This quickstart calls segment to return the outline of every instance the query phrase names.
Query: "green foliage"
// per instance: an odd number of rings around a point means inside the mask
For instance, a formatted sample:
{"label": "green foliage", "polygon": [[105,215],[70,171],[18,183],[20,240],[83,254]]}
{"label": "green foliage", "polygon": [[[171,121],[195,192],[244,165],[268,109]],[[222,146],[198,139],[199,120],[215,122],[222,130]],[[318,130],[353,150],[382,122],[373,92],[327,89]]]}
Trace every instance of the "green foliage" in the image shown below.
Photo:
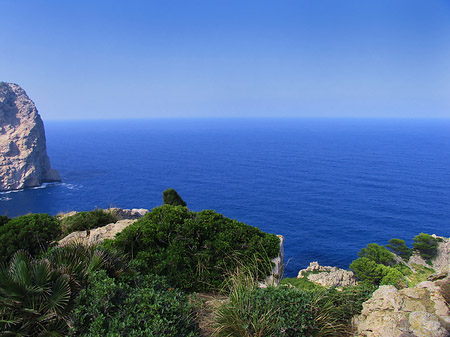
{"label": "green foliage", "polygon": [[55,240],[60,234],[60,228],[58,223],[54,218],[47,214],[31,214],[10,219],[7,223],[0,227],[0,261],[8,262],[15,252],[22,249],[28,251],[32,256],[36,256],[40,253],[45,251],[53,244]]}
{"label": "green foliage", "polygon": [[382,264],[386,266],[393,265],[395,262],[395,256],[390,252],[383,246],[379,246],[378,244],[374,243],[370,243],[357,254],[361,258],[367,258],[377,264]]}
{"label": "green foliage", "polygon": [[186,202],[182,199],[180,195],[176,192],[176,190],[170,188],[163,191],[163,204],[171,205],[176,206],[187,206]]}
{"label": "green foliage", "polygon": [[421,233],[413,238],[413,246],[414,250],[418,251],[421,256],[426,260],[430,260],[437,256],[437,249],[439,240],[428,234],[422,233]]}
{"label": "green foliage", "polygon": [[356,278],[366,284],[379,285],[383,276],[383,270],[382,266],[371,260],[365,257],[362,257],[355,260],[351,263],[350,268],[354,273]]}
{"label": "green foliage", "polygon": [[71,335],[96,337],[111,336],[165,336],[169,337],[198,336],[196,324],[193,319],[193,309],[185,295],[178,291],[169,287],[165,281],[157,276],[136,276],[127,279],[121,278],[116,279],[108,276],[105,271],[92,273],[88,287],[80,293],[72,319]]}
{"label": "green foliage", "polygon": [[131,273],[127,260],[117,252],[107,249],[100,249],[96,246],[90,245],[86,245],[80,242],[76,242],[60,247],[54,247],[50,249],[45,253],[44,257],[53,268],[60,270],[70,276],[71,282],[78,289],[84,287],[87,283],[88,278],[92,272],[99,270],[105,270],[109,276],[118,276]]}
{"label": "green foliage", "polygon": [[289,285],[296,288],[306,290],[314,290],[323,289],[323,286],[322,286],[311,281],[306,277],[301,277],[303,278],[285,278],[281,280],[280,285]]}
{"label": "green foliage", "polygon": [[19,251],[13,257],[8,266],[4,265],[0,269],[0,329],[2,335],[25,336],[39,336],[43,335],[62,336],[68,331],[66,321],[73,304],[70,279],[68,275],[57,269],[52,268],[46,260],[34,260],[27,252]]}
{"label": "green foliage", "polygon": [[214,315],[216,336],[271,336],[275,337],[282,336],[341,336],[350,330],[349,324],[352,317],[362,311],[362,303],[370,297],[374,289],[362,286],[347,288],[340,292],[334,289],[317,288],[313,290],[306,290],[286,286],[259,288],[255,283],[254,279],[247,274],[239,271],[232,277],[230,290],[229,299],[215,309]]}
{"label": "green foliage", "polygon": [[6,216],[4,216],[0,215],[0,226],[2,226],[8,222],[9,220],[10,219]]}
{"label": "green foliage", "polygon": [[385,285],[390,284],[396,286],[397,288],[401,288],[406,286],[406,281],[403,274],[397,269],[393,267],[386,266],[382,264],[378,264],[375,262],[365,257],[361,257],[353,261],[349,268],[355,273],[356,278],[362,282],[367,285]]}
{"label": "green foliage", "polygon": [[412,249],[406,246],[405,241],[400,239],[392,238],[394,239],[389,240],[389,244],[386,245],[387,248],[402,258],[406,261],[408,261],[412,254]]}
{"label": "green foliage", "polygon": [[193,212],[182,206],[163,205],[155,209],[117,235],[115,240],[105,242],[105,246],[112,246],[134,258],[133,265],[144,273],[151,272],[166,276],[171,284],[181,289],[193,291],[207,291],[220,289],[226,276],[230,270],[234,270],[239,263],[250,265],[258,261],[258,277],[263,277],[269,274],[271,270],[271,264],[266,261],[276,256],[279,249],[279,240],[275,235],[262,232],[257,228],[227,218],[211,210],[206,210],[199,212]]}
{"label": "green foliage", "polygon": [[88,212],[79,212],[74,215],[63,218],[60,222],[63,234],[65,236],[73,232],[78,231],[88,230],[107,225],[108,224],[117,222],[117,218],[113,212],[105,211],[102,209],[96,209]]}

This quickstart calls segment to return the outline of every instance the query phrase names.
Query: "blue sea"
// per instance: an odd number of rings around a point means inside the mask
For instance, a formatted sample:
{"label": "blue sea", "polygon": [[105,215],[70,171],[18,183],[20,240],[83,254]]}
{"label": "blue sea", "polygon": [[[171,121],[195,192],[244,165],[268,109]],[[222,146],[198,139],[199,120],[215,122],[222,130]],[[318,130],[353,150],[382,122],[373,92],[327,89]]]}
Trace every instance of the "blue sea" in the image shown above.
{"label": "blue sea", "polygon": [[47,145],[52,167],[59,171],[64,182],[17,192],[0,194],[0,213],[11,217],[31,212],[52,213],[90,210],[96,207],[153,208],[162,203],[162,190],[174,187],[192,210],[213,209],[227,216],[260,228],[264,231],[285,235],[286,276],[294,276],[311,261],[347,268],[361,248],[372,242],[384,244],[391,238],[403,238],[411,245],[412,237],[422,232],[450,236],[450,120],[307,119],[157,119],[145,120],[46,122]]}

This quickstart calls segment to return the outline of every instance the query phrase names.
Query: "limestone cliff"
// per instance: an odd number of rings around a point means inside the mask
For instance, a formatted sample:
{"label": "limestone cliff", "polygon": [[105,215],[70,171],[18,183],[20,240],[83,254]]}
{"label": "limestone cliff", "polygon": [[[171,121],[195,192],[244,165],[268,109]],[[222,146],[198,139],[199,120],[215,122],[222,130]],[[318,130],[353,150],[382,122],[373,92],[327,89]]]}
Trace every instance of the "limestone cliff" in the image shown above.
{"label": "limestone cliff", "polygon": [[16,190],[22,188],[39,186],[45,182],[52,182],[61,180],[58,172],[50,168],[50,162],[47,154],[45,133],[43,123],[33,102],[19,85],[10,83],[0,82],[0,191]]}

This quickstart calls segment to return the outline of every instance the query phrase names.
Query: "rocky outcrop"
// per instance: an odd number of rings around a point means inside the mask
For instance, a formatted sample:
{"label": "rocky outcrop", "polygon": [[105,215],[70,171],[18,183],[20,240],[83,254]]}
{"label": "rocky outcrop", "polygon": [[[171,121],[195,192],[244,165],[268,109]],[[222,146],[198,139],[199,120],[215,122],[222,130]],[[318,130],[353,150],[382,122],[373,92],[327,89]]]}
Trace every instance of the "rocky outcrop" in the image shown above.
{"label": "rocky outcrop", "polygon": [[[59,241],[58,244],[62,246],[72,242],[80,242],[84,244],[97,244],[102,242],[106,239],[113,239],[115,235],[136,221],[150,211],[146,209],[129,209],[111,208],[105,211],[113,212],[119,220],[115,223],[112,223],[105,226],[89,230],[73,232]],[[76,212],[69,212],[70,216],[76,214]],[[60,216],[64,217],[67,215],[62,215]]]}
{"label": "rocky outcrop", "polygon": [[34,104],[21,87],[15,84],[0,82],[0,191],[16,190],[22,188],[39,186],[45,182],[52,182],[61,180],[57,171],[51,169],[49,159],[47,155],[45,133],[43,123]]}
{"label": "rocky outcrop", "polygon": [[438,249],[437,256],[433,259],[432,264],[433,262],[433,267],[436,271],[444,273],[450,273],[450,239],[433,235],[432,236],[439,239],[440,239],[440,241],[438,245]]}
{"label": "rocky outcrop", "polygon": [[355,277],[353,272],[341,269],[336,267],[326,266],[320,266],[318,262],[311,262],[309,266],[305,269],[299,271],[297,278],[307,277],[311,281],[319,284],[326,287],[340,287],[353,286],[357,284]]}
{"label": "rocky outcrop", "polygon": [[125,228],[134,223],[137,220],[120,220],[115,223],[109,224],[105,226],[89,230],[73,232],[58,242],[59,245],[62,246],[72,242],[80,242],[87,245],[98,244],[102,242],[106,239],[113,239],[117,233],[121,232]]}
{"label": "rocky outcrop", "polygon": [[448,329],[450,328],[450,311],[444,299],[440,293],[438,284],[433,282],[426,281],[419,284],[417,287],[398,290],[393,286],[381,286],[374,292],[372,298],[364,303],[361,315],[354,318],[354,324],[357,331],[356,336],[375,337],[441,337],[450,336]]}

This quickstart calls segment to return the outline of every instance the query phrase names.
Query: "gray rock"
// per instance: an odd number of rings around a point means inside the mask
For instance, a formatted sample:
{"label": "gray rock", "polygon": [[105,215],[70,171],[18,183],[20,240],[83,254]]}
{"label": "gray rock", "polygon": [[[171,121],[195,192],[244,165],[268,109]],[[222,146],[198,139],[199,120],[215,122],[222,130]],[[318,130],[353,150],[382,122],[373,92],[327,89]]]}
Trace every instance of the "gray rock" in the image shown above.
{"label": "gray rock", "polygon": [[305,269],[299,271],[297,278],[301,278],[307,275],[308,280],[319,284],[326,287],[342,287],[353,286],[357,284],[356,279],[353,272],[342,269],[336,267],[326,266],[321,266],[318,262],[314,261]]}
{"label": "gray rock", "polygon": [[105,211],[113,212],[119,220],[126,219],[138,219],[142,217],[147,213],[150,211],[147,209],[130,209],[110,208]]}
{"label": "gray rock", "polygon": [[80,242],[87,245],[94,244],[98,244],[102,242],[106,239],[113,239],[117,233],[121,232],[124,229],[135,222],[137,220],[129,219],[123,219],[125,220],[120,220],[115,223],[109,224],[105,226],[92,229],[88,231],[80,231],[74,232],[65,237],[58,242],[58,245],[63,246],[68,244],[72,242]]}
{"label": "gray rock", "polygon": [[34,104],[21,87],[15,84],[0,82],[0,191],[7,191],[39,186],[45,182],[53,182],[62,180],[56,170],[51,169],[49,159],[47,155],[45,133],[43,123]]}

